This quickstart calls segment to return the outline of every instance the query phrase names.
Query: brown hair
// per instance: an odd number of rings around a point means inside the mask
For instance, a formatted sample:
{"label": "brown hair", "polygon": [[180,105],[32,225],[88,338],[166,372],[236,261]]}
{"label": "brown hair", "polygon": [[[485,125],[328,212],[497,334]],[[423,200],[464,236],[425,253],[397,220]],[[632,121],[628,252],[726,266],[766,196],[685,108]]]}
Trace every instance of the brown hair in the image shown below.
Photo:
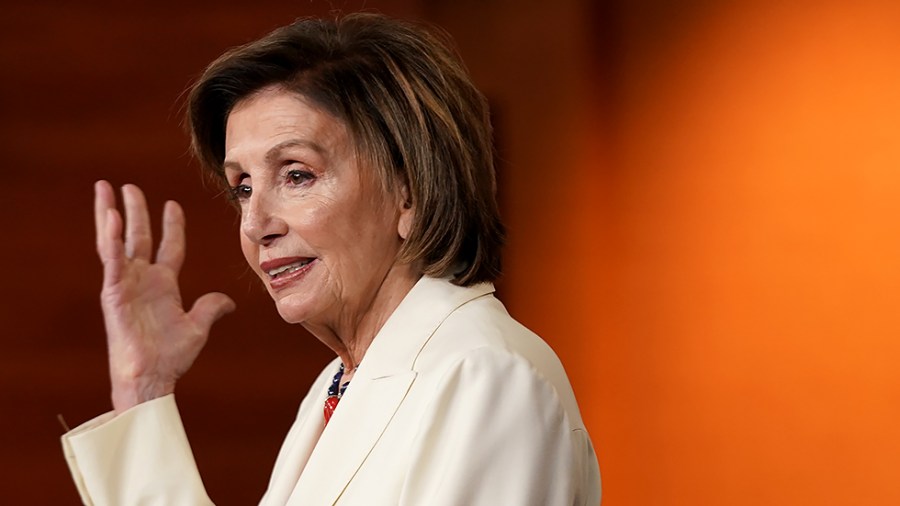
{"label": "brown hair", "polygon": [[303,96],[349,125],[359,152],[374,167],[385,188],[394,191],[406,184],[414,214],[411,230],[399,253],[401,262],[420,263],[424,275],[439,276],[454,274],[454,283],[465,286],[498,278],[501,272],[501,249],[506,236],[497,206],[490,119],[486,100],[472,83],[465,68],[446,35],[380,15],[359,13],[332,20],[305,18],[278,29],[258,40],[228,51],[210,65],[189,92],[187,119],[194,152],[207,172],[213,174],[221,184],[226,184],[223,169],[226,121],[235,104],[268,86],[278,85]]}

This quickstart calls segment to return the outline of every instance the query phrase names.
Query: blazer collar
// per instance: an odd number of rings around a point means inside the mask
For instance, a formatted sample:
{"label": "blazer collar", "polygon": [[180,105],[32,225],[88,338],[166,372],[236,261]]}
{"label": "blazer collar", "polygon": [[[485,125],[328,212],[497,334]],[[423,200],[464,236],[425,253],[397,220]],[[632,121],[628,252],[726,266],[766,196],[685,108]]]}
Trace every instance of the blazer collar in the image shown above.
{"label": "blazer collar", "polygon": [[469,301],[493,292],[495,288],[488,282],[469,287],[462,287],[452,284],[448,278],[436,278],[423,276],[414,286],[381,328],[368,349],[353,380],[360,377],[373,379],[406,371],[414,370],[415,360],[436,329],[454,310]]}
{"label": "blazer collar", "polygon": [[[290,504],[334,504],[379,439],[404,399],[416,376],[415,363],[417,357],[436,329],[457,308],[469,301],[493,292],[493,286],[487,283],[469,287],[459,287],[444,279],[423,276],[409,292],[375,337],[339,406],[317,442],[293,491]],[[304,423],[321,423],[321,416],[315,416]]]}

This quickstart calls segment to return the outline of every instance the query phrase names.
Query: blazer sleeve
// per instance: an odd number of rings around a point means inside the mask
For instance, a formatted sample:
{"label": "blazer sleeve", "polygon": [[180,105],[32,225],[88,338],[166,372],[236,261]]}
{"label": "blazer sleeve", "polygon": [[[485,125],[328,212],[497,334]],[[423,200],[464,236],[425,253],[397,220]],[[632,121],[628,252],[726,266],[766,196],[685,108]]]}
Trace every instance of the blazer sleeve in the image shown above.
{"label": "blazer sleeve", "polygon": [[541,376],[527,360],[505,350],[483,348],[468,353],[447,372],[438,387],[415,441],[411,468],[404,486],[401,504],[408,506],[427,504],[434,506],[493,506],[500,504],[513,506],[582,505],[597,506],[600,501],[600,477],[596,457],[584,427],[580,426],[580,418],[574,423],[567,414],[552,383]]}
{"label": "blazer sleeve", "polygon": [[84,504],[97,506],[106,505],[124,506],[135,505],[212,505],[202,484],[173,396],[169,395],[138,405],[116,416],[108,413],[83,424],[62,436],[63,450],[72,475]]}

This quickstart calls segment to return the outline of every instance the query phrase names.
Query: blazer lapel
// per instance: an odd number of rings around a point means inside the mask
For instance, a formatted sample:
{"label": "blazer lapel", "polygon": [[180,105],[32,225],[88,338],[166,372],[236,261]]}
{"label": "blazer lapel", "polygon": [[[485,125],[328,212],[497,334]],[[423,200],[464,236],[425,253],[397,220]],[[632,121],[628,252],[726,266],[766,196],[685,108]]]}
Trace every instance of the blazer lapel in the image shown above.
{"label": "blazer lapel", "polygon": [[292,493],[288,504],[321,505],[331,505],[335,503],[382,434],[407,393],[416,375],[412,370],[397,374],[375,378],[355,377],[316,445]]}

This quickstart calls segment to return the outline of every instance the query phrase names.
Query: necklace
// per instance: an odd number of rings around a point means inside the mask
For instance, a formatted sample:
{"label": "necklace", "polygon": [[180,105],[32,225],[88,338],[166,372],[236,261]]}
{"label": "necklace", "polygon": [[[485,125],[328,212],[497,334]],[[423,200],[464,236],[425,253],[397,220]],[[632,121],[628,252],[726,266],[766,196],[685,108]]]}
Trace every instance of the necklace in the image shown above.
{"label": "necklace", "polygon": [[[344,364],[341,362],[339,369],[335,375],[331,384],[328,389],[328,396],[325,401],[324,408],[324,416],[325,424],[327,425],[344,393],[349,385],[349,380],[341,384],[341,380],[345,371]],[[353,368],[354,373],[358,369],[358,365]]]}

